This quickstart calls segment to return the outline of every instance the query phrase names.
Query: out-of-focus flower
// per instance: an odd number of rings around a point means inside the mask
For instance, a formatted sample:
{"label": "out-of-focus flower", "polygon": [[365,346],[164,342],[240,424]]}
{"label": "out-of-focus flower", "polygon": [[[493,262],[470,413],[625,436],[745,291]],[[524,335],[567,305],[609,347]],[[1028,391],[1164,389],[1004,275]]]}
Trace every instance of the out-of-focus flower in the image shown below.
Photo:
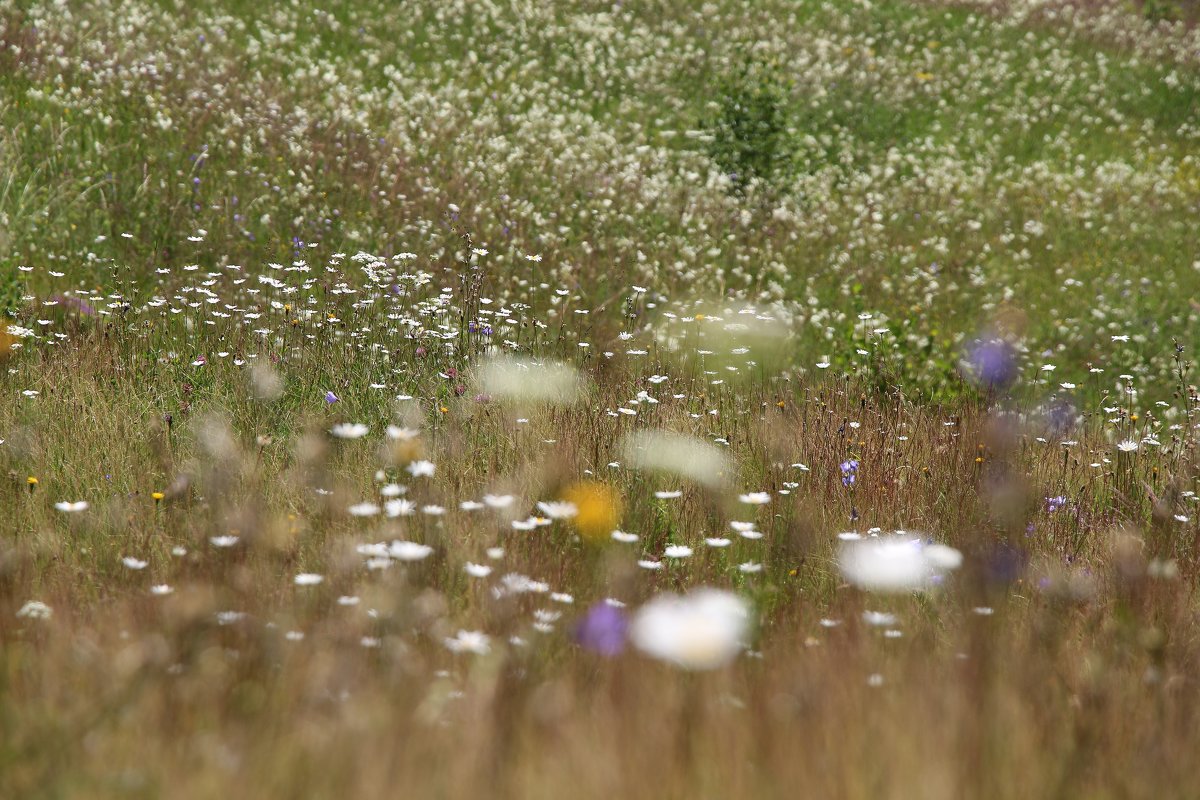
{"label": "out-of-focus flower", "polygon": [[33,600],[25,603],[16,613],[17,618],[39,620],[49,619],[52,615],[52,609],[42,601]]}
{"label": "out-of-focus flower", "polygon": [[667,431],[643,431],[631,435],[624,441],[624,459],[635,469],[666,472],[712,488],[719,487],[731,472],[729,461],[725,453],[714,445],[694,437]]}
{"label": "out-of-focus flower", "polygon": [[359,439],[366,435],[369,431],[369,427],[361,423],[340,423],[333,426],[329,431],[334,437],[344,439]]}
{"label": "out-of-focus flower", "polygon": [[605,541],[620,523],[622,505],[620,497],[614,489],[606,484],[590,481],[583,481],[571,485],[562,493],[563,500],[575,507],[576,511],[571,522],[585,539],[595,542]]}
{"label": "out-of-focus flower", "polygon": [[490,638],[482,632],[474,631],[459,630],[454,638],[448,637],[443,640],[446,648],[456,653],[472,653],[482,655],[490,653]]}
{"label": "out-of-focus flower", "polygon": [[650,656],[690,670],[706,670],[718,668],[732,661],[744,648],[750,622],[750,613],[747,603],[737,595],[722,590],[703,588],[684,596],[666,594],[657,596],[639,609],[630,626],[630,639],[639,650]]}
{"label": "out-of-focus flower", "polygon": [[495,399],[561,405],[573,403],[580,395],[584,387],[584,380],[575,368],[568,364],[552,360],[534,360],[503,357],[497,357],[481,365],[478,375],[484,393]]}
{"label": "out-of-focus flower", "polygon": [[905,535],[889,535],[843,542],[838,559],[838,565],[844,577],[851,583],[867,591],[901,593],[917,591],[929,588],[947,572],[954,570],[961,564],[961,554],[953,548],[937,544],[926,544],[918,538]]}
{"label": "out-of-focus flower", "polygon": [[1016,354],[1013,344],[1002,338],[982,338],[974,341],[967,347],[960,365],[960,369],[966,378],[981,388],[1003,390],[1014,382],[1018,374]]}
{"label": "out-of-focus flower", "polygon": [[625,649],[629,623],[625,611],[607,602],[599,602],[592,606],[577,626],[575,632],[575,641],[583,648],[606,657],[612,657],[620,654]]}

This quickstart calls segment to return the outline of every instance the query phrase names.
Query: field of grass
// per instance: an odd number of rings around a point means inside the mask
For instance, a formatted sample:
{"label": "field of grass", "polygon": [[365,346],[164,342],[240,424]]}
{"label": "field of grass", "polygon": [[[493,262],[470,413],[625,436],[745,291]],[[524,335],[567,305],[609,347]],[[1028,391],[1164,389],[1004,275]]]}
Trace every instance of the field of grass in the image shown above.
{"label": "field of grass", "polygon": [[451,2],[249,3],[242,0],[0,1],[0,797],[492,797],[1185,798],[1200,795],[1200,526],[1195,347],[1200,329],[1200,38],[1192,2],[921,3],[838,0],[599,3]]}

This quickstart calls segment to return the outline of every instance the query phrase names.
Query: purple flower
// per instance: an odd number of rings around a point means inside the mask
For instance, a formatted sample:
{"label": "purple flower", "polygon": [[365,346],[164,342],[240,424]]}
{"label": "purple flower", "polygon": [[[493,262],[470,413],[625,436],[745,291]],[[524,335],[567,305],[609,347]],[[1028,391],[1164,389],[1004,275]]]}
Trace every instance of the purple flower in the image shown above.
{"label": "purple flower", "polygon": [[338,396],[332,391],[327,391],[325,396],[325,400],[327,404],[332,404],[339,401]]}
{"label": "purple flower", "polygon": [[1064,496],[1046,497],[1047,511],[1050,513],[1054,513],[1066,505],[1068,499]]}
{"label": "purple flower", "polygon": [[1003,389],[1010,385],[1017,377],[1016,355],[1013,346],[1005,340],[997,338],[990,339],[978,339],[968,346],[962,365],[963,371],[969,380],[984,388],[993,389]]}
{"label": "purple flower", "polygon": [[577,626],[575,632],[575,640],[582,648],[606,657],[612,657],[620,654],[625,649],[628,623],[625,613],[619,608],[607,602],[603,601],[592,606]]}
{"label": "purple flower", "polygon": [[841,463],[840,468],[842,475],[842,481],[843,485],[848,487],[854,485],[856,481],[856,473],[860,463],[855,459],[850,459]]}

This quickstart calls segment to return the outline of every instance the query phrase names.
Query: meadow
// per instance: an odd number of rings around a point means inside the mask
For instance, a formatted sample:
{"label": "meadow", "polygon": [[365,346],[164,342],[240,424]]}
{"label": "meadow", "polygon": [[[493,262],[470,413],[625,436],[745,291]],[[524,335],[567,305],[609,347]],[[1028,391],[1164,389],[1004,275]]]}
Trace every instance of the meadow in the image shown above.
{"label": "meadow", "polygon": [[811,0],[592,2],[249,3],[242,0],[0,0],[0,798],[482,797],[1185,798],[1200,796],[1200,639],[1196,352],[1200,307],[1200,10],[1189,0],[1046,2]]}

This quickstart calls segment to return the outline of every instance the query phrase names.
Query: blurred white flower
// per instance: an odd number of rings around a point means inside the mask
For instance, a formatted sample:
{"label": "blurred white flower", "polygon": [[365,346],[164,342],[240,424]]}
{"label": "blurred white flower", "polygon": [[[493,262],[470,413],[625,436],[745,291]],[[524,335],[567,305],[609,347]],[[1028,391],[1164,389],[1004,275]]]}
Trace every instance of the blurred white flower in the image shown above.
{"label": "blurred white flower", "polygon": [[563,404],[573,403],[580,395],[584,387],[584,380],[575,368],[566,363],[552,360],[539,361],[505,357],[497,357],[482,365],[478,375],[482,391],[494,398],[536,403]]}
{"label": "blurred white flower", "polygon": [[491,573],[493,568],[491,566],[478,564],[471,562],[467,562],[464,567],[465,572],[472,577],[481,578],[486,577]]}
{"label": "blurred white flower", "polygon": [[19,618],[42,620],[49,619],[52,615],[52,611],[50,607],[43,602],[34,600],[26,602],[15,614]]}
{"label": "blurred white flower", "polygon": [[361,517],[373,516],[379,514],[380,508],[376,504],[369,502],[362,502],[351,506],[347,508],[347,512],[352,516]]}
{"label": "blurred white flower", "polygon": [[393,540],[387,552],[394,559],[407,562],[423,560],[433,553],[433,547],[414,542],[401,540]]}
{"label": "blurred white flower", "polygon": [[962,557],[959,551],[944,545],[923,543],[919,538],[902,535],[886,535],[842,542],[837,563],[846,580],[862,589],[879,592],[904,593],[928,589],[940,576],[961,566]]}
{"label": "blurred white flower", "polygon": [[490,638],[482,632],[474,631],[459,630],[455,637],[448,637],[444,639],[445,646],[454,653],[462,653],[487,654],[490,650]]}
{"label": "blurred white flower", "polygon": [[432,477],[435,473],[436,469],[436,465],[432,462],[425,460],[419,460],[409,464],[406,469],[413,477]]}
{"label": "blurred white flower", "polygon": [[637,612],[630,626],[630,639],[635,646],[649,656],[692,670],[714,669],[729,663],[744,647],[750,621],[748,604],[737,595],[721,590],[702,588],[684,596],[669,594],[660,595],[647,603]]}
{"label": "blurred white flower", "polygon": [[663,430],[657,431],[643,431],[632,434],[625,439],[622,458],[635,469],[664,472],[710,487],[719,487],[731,471],[730,463],[726,454],[714,445],[692,436]]}
{"label": "blurred white flower", "polygon": [[349,439],[356,439],[361,438],[369,432],[369,427],[361,423],[342,423],[334,425],[329,432],[336,438]]}

